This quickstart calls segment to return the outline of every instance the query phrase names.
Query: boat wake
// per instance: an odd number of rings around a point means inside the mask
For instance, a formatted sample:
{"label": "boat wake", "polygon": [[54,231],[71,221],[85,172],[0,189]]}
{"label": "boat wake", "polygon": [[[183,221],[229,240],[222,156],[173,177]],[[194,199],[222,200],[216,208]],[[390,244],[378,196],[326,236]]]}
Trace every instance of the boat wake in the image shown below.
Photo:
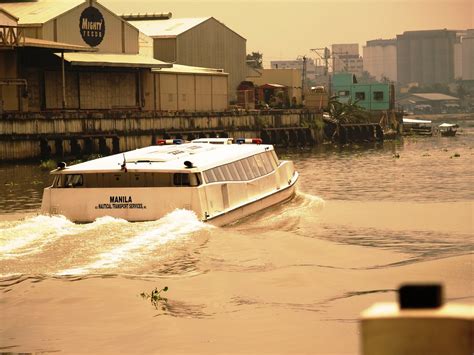
{"label": "boat wake", "polygon": [[92,273],[125,272],[152,265],[173,254],[175,248],[185,245],[187,240],[196,232],[213,227],[200,221],[193,212],[186,210],[175,210],[157,221],[131,223],[124,220],[110,217],[102,217],[90,224],[76,224],[61,216],[37,216],[20,221],[0,222],[0,275],[25,274],[75,275]]}
{"label": "boat wake", "polygon": [[297,192],[295,196],[287,202],[279,204],[240,220],[231,226],[241,231],[268,229],[270,225],[271,230],[290,231],[294,231],[306,219],[310,219],[313,223],[324,207],[325,201],[320,197],[300,192]]}

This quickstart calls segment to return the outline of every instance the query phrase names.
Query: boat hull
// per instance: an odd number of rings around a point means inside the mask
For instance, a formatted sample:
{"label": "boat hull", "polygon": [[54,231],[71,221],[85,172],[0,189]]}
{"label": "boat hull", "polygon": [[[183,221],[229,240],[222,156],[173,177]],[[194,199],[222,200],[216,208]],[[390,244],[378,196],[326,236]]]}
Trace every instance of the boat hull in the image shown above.
{"label": "boat hull", "polygon": [[206,220],[208,222],[216,226],[221,226],[229,224],[255,213],[288,200],[294,196],[296,191],[296,185],[298,178],[298,174],[296,174],[292,180],[288,187],[278,190],[268,195],[257,199],[246,204],[220,214]]}

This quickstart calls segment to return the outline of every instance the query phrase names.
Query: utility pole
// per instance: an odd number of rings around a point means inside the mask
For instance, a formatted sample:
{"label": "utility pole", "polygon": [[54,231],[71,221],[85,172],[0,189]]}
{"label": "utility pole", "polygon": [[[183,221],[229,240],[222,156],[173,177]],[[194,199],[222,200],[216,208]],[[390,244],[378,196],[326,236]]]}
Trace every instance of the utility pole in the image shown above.
{"label": "utility pole", "polygon": [[[310,51],[315,52],[318,57],[324,61],[325,65],[325,75],[328,75],[329,67],[330,52],[329,48],[325,47],[323,48],[318,48],[310,49]],[[322,55],[321,53],[322,50]]]}
{"label": "utility pole", "polygon": [[329,49],[330,48],[324,47],[322,48],[316,48],[310,49],[310,51],[315,52],[318,57],[322,60],[323,60],[325,68],[324,69],[324,75],[326,84],[326,88],[330,93],[330,85],[329,64],[329,60],[331,57],[331,53]]}
{"label": "utility pole", "polygon": [[306,71],[307,71],[306,66],[306,60],[307,60],[306,56],[303,56],[303,61],[302,78],[302,100],[304,100],[305,96],[305,89]]}
{"label": "utility pole", "polygon": [[302,101],[304,100],[305,96],[305,92],[304,90],[306,85],[307,65],[307,59],[306,55],[301,56],[300,54],[296,59],[298,60],[302,60],[302,68],[301,87],[301,97]]}

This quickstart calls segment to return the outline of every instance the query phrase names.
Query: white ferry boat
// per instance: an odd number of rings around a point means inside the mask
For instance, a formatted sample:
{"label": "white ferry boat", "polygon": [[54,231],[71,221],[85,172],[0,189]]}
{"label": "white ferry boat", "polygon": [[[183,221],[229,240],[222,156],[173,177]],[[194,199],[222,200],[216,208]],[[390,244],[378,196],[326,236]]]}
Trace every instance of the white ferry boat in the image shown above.
{"label": "white ferry boat", "polygon": [[210,222],[215,225],[224,225],[290,198],[294,195],[298,175],[291,161],[279,161],[272,145],[261,144],[261,139],[239,139],[233,144],[229,138],[207,138],[183,144],[180,140],[158,141],[157,145],[97,159],[68,167],[61,163],[51,173],[54,177],[52,185],[43,190],[42,213],[63,215],[74,222],[91,222],[101,216],[110,216],[131,221],[145,221],[156,220],[176,209],[186,209],[194,211],[200,220]]}

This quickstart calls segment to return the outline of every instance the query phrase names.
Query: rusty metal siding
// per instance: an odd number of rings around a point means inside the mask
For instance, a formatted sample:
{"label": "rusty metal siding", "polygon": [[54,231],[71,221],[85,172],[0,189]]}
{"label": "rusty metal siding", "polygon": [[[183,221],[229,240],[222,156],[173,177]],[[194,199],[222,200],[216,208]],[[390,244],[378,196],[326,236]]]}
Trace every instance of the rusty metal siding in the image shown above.
{"label": "rusty metal siding", "polygon": [[160,109],[164,111],[173,111],[178,109],[177,92],[177,74],[160,74],[160,101],[161,105]]}
{"label": "rusty metal siding", "polygon": [[246,40],[213,18],[209,19],[188,31],[178,36],[177,41],[177,63],[181,64],[205,67],[222,69],[229,74],[228,86],[229,90],[229,99],[234,100],[236,97],[236,90],[241,81],[245,80],[246,72]]}
{"label": "rusty metal siding", "polygon": [[196,110],[201,111],[212,110],[212,76],[206,75],[195,75],[196,93]]}
{"label": "rusty metal siding", "polygon": [[137,92],[136,91],[136,73],[132,72],[81,72],[79,76],[80,103],[81,109],[104,109],[129,108],[137,106],[136,99]]}
{"label": "rusty metal siding", "polygon": [[23,30],[24,36],[27,37],[32,38],[36,38],[40,39],[44,37],[42,37],[43,29],[42,27],[24,27]]}
{"label": "rusty metal siding", "polygon": [[177,75],[178,83],[178,110],[195,111],[195,103],[196,99],[195,94],[195,84],[194,75]]}
{"label": "rusty metal siding", "polygon": [[154,86],[155,75],[149,70],[141,70],[140,73],[141,77],[142,97],[142,106],[144,110],[150,111],[156,109]]}
{"label": "rusty metal siding", "polygon": [[[46,109],[58,109],[62,108],[62,76],[60,71],[45,71],[44,75],[45,79],[45,89]],[[71,108],[75,109],[79,108],[78,83],[78,77],[77,72],[66,72],[66,108]]]}
{"label": "rusty metal siding", "polygon": [[156,59],[171,63],[176,61],[176,38],[154,38],[153,41],[153,57]]}
{"label": "rusty metal siding", "polygon": [[[12,85],[0,85],[0,113],[2,110],[10,110],[14,111],[19,110],[19,87]],[[7,79],[13,79],[17,78],[17,56],[15,52],[11,51],[7,51],[3,52],[0,52],[0,79],[4,78]]]}
{"label": "rusty metal siding", "polygon": [[228,103],[227,89],[228,85],[228,81],[226,76],[212,76],[212,109],[215,111],[221,111],[227,109]]}

